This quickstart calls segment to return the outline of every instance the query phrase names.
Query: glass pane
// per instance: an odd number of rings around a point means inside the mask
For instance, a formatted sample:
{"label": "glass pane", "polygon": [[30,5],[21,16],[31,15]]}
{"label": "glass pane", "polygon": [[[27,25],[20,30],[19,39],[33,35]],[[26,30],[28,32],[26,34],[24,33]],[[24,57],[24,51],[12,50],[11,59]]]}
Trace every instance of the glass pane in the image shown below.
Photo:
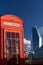
{"label": "glass pane", "polygon": [[10,60],[11,59],[11,55],[9,54],[7,54],[7,60]]}
{"label": "glass pane", "polygon": [[20,52],[20,48],[16,46],[16,52],[19,53]]}
{"label": "glass pane", "polygon": [[16,33],[16,38],[19,38],[19,33]]}
{"label": "glass pane", "polygon": [[11,43],[11,40],[9,39],[6,40],[6,44],[8,47]]}
{"label": "glass pane", "polygon": [[15,64],[21,65],[19,64],[20,62],[20,55],[17,54],[13,56],[14,58],[14,64],[17,65]]}
{"label": "glass pane", "polygon": [[20,49],[20,45],[19,40],[16,40],[16,45],[15,43],[16,48],[16,52],[19,53]]}
{"label": "glass pane", "polygon": [[20,55],[17,54],[16,57],[16,61],[18,65],[20,61]]}
{"label": "glass pane", "polygon": [[10,38],[10,32],[6,32],[6,37],[9,38]]}
{"label": "glass pane", "polygon": [[15,50],[14,46],[12,46],[11,51],[13,54],[15,51]]}
{"label": "glass pane", "polygon": [[15,40],[12,40],[12,45],[16,44],[15,43]]}
{"label": "glass pane", "polygon": [[7,53],[10,53],[11,49],[10,47],[7,47]]}
{"label": "glass pane", "polygon": [[17,38],[15,41],[16,44],[19,44],[19,40]]}
{"label": "glass pane", "polygon": [[15,34],[16,33],[12,32],[12,38],[15,38]]}

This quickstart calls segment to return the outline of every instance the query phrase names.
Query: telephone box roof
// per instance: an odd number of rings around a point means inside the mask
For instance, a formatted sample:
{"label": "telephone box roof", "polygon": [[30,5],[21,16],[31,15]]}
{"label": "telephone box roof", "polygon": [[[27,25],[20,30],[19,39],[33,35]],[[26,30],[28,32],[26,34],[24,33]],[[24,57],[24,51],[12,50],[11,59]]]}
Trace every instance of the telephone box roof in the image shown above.
{"label": "telephone box roof", "polygon": [[6,20],[10,20],[17,21],[21,23],[24,23],[22,22],[23,20],[21,18],[15,15],[9,14],[4,14],[6,15],[2,15],[1,18],[1,19]]}

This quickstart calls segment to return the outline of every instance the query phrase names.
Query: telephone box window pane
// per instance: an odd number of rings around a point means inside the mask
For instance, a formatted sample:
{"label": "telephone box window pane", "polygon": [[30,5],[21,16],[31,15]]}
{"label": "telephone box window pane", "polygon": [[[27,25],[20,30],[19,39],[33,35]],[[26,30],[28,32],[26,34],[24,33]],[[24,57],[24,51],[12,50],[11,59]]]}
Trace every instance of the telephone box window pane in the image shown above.
{"label": "telephone box window pane", "polygon": [[15,40],[12,40],[12,45],[15,45]]}
{"label": "telephone box window pane", "polygon": [[10,53],[11,49],[10,47],[7,47],[7,53]]}
{"label": "telephone box window pane", "polygon": [[18,48],[19,47],[20,49],[20,45],[18,44],[16,44],[16,48]]}
{"label": "telephone box window pane", "polygon": [[15,41],[16,44],[19,44],[19,40],[17,38]]}
{"label": "telephone box window pane", "polygon": [[8,47],[11,43],[11,40],[9,39],[6,40],[6,44]]}
{"label": "telephone box window pane", "polygon": [[6,32],[6,37],[8,38],[12,37],[10,35],[10,32]]}
{"label": "telephone box window pane", "polygon": [[12,38],[15,38],[15,33],[12,32]]}
{"label": "telephone box window pane", "polygon": [[17,64],[19,64],[20,60],[20,55],[17,54],[16,57]]}
{"label": "telephone box window pane", "polygon": [[16,52],[19,53],[20,49],[20,43],[19,42],[21,41],[17,40],[16,41],[16,46],[15,44],[16,48]]}
{"label": "telephone box window pane", "polygon": [[11,58],[14,58],[14,54],[11,54]]}
{"label": "telephone box window pane", "polygon": [[11,51],[13,54],[15,51],[15,49],[13,45]]}
{"label": "telephone box window pane", "polygon": [[7,54],[7,60],[10,60],[11,59],[11,55],[9,54]]}
{"label": "telephone box window pane", "polygon": [[16,33],[16,38],[19,38],[19,33]]}
{"label": "telephone box window pane", "polygon": [[19,53],[20,49],[17,45],[16,48],[16,52]]}

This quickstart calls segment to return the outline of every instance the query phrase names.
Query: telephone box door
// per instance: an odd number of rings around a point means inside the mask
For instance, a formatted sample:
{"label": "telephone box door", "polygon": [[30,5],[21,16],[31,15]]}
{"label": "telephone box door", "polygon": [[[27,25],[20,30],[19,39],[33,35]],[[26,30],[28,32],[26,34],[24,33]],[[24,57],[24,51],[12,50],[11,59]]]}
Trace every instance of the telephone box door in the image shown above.
{"label": "telephone box door", "polygon": [[13,30],[9,31],[11,30],[4,30],[4,57],[5,61],[4,59],[5,63],[4,65],[15,65],[20,64],[20,36],[19,32],[15,31],[11,31]]}

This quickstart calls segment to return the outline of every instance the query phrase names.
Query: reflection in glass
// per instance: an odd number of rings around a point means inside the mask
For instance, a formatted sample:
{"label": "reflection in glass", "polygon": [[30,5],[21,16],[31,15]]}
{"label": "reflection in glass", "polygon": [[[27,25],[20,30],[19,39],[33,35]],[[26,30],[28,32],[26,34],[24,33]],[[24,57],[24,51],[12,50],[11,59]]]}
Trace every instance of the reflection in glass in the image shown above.
{"label": "reflection in glass", "polygon": [[10,38],[10,32],[6,32],[6,37],[9,38]]}
{"label": "reflection in glass", "polygon": [[19,47],[16,47],[16,52],[19,53],[19,49],[20,51]]}
{"label": "reflection in glass", "polygon": [[9,60],[14,58],[14,62],[18,64],[19,64],[20,60],[20,54],[19,56],[20,52],[20,42],[19,37],[19,33],[15,32],[17,33],[11,32],[6,32],[6,47],[5,51],[6,53],[5,57],[7,57],[8,62]]}
{"label": "reflection in glass", "polygon": [[7,54],[7,60],[10,60],[11,59],[11,55],[9,54]]}
{"label": "reflection in glass", "polygon": [[11,51],[13,54],[15,51],[15,50],[14,46],[12,46]]}
{"label": "reflection in glass", "polygon": [[10,47],[7,47],[7,53],[10,53],[11,49]]}
{"label": "reflection in glass", "polygon": [[14,65],[20,65],[20,55],[16,54],[17,55],[12,55],[12,58],[14,58]]}
{"label": "reflection in glass", "polygon": [[11,43],[11,40],[9,39],[6,40],[6,44],[8,47]]}
{"label": "reflection in glass", "polygon": [[15,41],[16,44],[19,44],[19,40],[17,38]]}
{"label": "reflection in glass", "polygon": [[16,33],[16,38],[19,38],[19,33]]}
{"label": "reflection in glass", "polygon": [[15,38],[15,34],[16,33],[12,32],[12,38]]}
{"label": "reflection in glass", "polygon": [[12,45],[16,44],[15,43],[15,40],[12,40]]}
{"label": "reflection in glass", "polygon": [[16,52],[19,53],[20,49],[20,45],[19,42],[21,41],[17,40],[16,41]]}

